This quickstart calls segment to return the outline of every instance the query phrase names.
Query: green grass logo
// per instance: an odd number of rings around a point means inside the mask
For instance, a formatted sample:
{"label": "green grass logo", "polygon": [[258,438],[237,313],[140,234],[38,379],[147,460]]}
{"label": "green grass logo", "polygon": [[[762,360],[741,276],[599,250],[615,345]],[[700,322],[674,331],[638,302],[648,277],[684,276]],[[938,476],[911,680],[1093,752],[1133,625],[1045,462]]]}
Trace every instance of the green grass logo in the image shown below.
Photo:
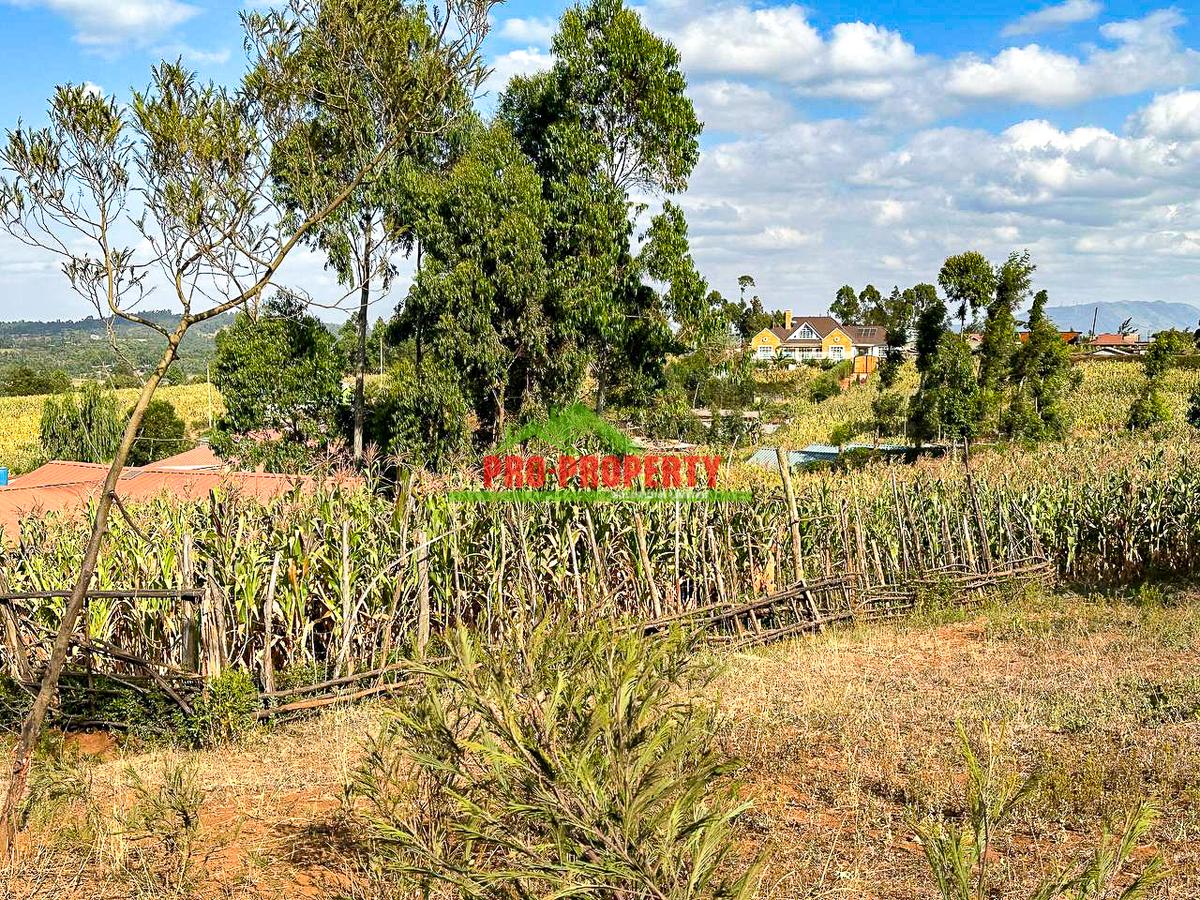
{"label": "green grass logo", "polygon": [[636,451],[636,447],[628,436],[581,403],[576,403],[570,407],[553,413],[545,421],[531,422],[510,433],[494,452],[499,453],[527,448],[549,448],[564,453],[605,453],[624,457]]}

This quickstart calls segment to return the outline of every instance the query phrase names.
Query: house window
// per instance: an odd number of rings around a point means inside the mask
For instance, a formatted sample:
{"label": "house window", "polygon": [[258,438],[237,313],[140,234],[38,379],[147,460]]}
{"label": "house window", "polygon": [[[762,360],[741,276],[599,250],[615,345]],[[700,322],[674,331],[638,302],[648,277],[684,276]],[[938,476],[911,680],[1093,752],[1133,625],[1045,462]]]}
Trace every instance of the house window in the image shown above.
{"label": "house window", "polygon": [[844,355],[844,348],[840,345],[831,345],[829,349],[829,357],[835,359],[842,359]]}
{"label": "house window", "polygon": [[772,355],[772,348],[768,345],[763,345],[758,348],[757,353],[758,358],[763,359],[769,359]]}
{"label": "house window", "polygon": [[818,339],[818,336],[812,327],[806,324],[800,328],[796,334],[796,338],[803,340],[814,340]]}

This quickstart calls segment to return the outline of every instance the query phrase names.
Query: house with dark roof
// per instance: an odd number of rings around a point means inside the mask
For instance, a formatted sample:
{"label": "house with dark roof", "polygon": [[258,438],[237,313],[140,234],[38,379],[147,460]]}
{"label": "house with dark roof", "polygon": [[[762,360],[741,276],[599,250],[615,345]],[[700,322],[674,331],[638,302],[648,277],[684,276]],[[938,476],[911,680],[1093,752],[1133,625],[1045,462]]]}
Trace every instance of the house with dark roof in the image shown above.
{"label": "house with dark roof", "polygon": [[754,358],[764,360],[781,358],[799,362],[813,360],[843,361],[861,356],[880,357],[884,354],[887,336],[885,327],[876,326],[843,325],[830,316],[792,316],[789,310],[784,317],[791,324],[763,329],[750,340],[750,350]]}

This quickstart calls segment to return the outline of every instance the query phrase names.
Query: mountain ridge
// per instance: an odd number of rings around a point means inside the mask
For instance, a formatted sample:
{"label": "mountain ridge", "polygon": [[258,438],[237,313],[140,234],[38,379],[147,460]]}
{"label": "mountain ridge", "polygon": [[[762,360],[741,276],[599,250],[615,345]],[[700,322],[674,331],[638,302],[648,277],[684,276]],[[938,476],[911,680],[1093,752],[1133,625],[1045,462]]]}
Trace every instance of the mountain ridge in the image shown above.
{"label": "mountain ridge", "polygon": [[1096,316],[1096,333],[1115,332],[1126,319],[1131,319],[1133,329],[1146,339],[1156,332],[1171,328],[1194,331],[1200,318],[1200,308],[1193,304],[1176,301],[1107,301],[1046,307],[1045,314],[1063,330],[1074,330],[1086,333],[1092,329],[1093,315]]}

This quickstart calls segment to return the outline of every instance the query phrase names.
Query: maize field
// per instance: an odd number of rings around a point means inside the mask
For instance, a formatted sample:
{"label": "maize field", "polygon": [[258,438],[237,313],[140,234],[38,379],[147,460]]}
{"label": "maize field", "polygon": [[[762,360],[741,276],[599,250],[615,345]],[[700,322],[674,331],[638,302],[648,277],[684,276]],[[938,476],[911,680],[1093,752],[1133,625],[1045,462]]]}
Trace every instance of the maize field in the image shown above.
{"label": "maize field", "polygon": [[[715,604],[749,603],[804,579],[852,575],[877,588],[926,581],[939,572],[985,573],[1047,559],[1061,578],[1092,584],[1126,583],[1158,572],[1187,573],[1200,570],[1200,462],[1196,452],[1122,438],[1064,444],[1021,453],[977,453],[968,478],[960,459],[927,460],[914,466],[878,465],[851,473],[794,474],[795,528],[780,480],[758,486],[752,501],[645,505],[453,503],[439,486],[410,480],[388,498],[364,488],[331,486],[264,504],[216,494],[206,503],[151,502],[131,509],[132,523],[114,518],[93,589],[105,592],[88,603],[85,638],[184,671],[215,672],[226,666],[244,667],[260,675],[290,667],[335,677],[386,663],[429,633],[464,621],[493,634],[530,624],[549,610],[567,612],[582,624],[596,616],[645,623]],[[27,520],[17,543],[0,550],[4,666],[11,672],[35,667],[65,603],[60,596],[24,597],[69,589],[87,524],[83,516]]]}

